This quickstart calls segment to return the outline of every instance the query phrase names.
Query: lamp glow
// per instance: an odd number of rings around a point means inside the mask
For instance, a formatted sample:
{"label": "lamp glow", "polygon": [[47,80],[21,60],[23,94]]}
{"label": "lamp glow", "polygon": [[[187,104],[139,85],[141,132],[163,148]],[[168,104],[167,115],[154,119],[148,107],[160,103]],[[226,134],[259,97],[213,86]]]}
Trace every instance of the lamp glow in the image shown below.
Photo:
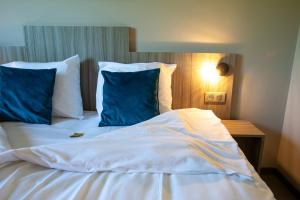
{"label": "lamp glow", "polygon": [[216,64],[212,62],[204,62],[202,65],[200,72],[203,79],[206,81],[213,83],[217,83],[220,79],[221,78],[219,74],[217,69],[216,68]]}

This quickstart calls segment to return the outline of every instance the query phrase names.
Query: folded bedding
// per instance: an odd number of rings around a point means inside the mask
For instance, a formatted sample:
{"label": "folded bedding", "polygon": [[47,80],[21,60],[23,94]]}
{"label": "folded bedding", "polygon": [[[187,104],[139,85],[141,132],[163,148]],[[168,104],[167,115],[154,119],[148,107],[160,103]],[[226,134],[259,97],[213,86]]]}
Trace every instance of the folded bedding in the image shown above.
{"label": "folded bedding", "polygon": [[[49,168],[49,176],[58,176],[57,172],[67,180],[78,180],[73,176],[81,177],[81,189],[76,188],[76,194],[80,194],[77,198],[90,196],[98,198],[99,191],[91,195],[91,191],[82,184],[91,184],[99,178],[105,176],[107,181],[112,177],[115,181],[115,188],[108,182],[104,182],[112,187],[111,192],[100,186],[102,198],[118,199],[134,197],[130,193],[138,192],[141,188],[137,185],[144,185],[142,179],[146,178],[148,186],[144,186],[142,196],[138,199],[185,199],[189,197],[194,197],[188,199],[197,199],[197,195],[191,193],[194,184],[211,190],[198,190],[206,193],[201,193],[205,199],[215,199],[217,194],[213,194],[210,184],[214,184],[229,189],[229,193],[224,195],[225,199],[252,199],[256,197],[260,199],[273,199],[272,193],[256,174],[251,166],[240,151],[236,143],[218,118],[210,111],[195,109],[183,109],[170,111],[138,124],[107,132],[88,139],[71,140],[67,142],[14,149],[7,147],[0,154],[0,193],[9,190],[11,181],[1,181],[4,176],[1,171],[7,171],[25,167],[29,172],[32,167],[44,174],[40,170]],[[127,192],[117,185],[126,182],[130,185],[136,185],[135,189],[129,187]],[[117,186],[122,194],[111,195]],[[168,187],[172,188],[167,194],[163,191]],[[140,178],[140,182],[130,182],[130,180],[136,180]],[[40,197],[31,192],[29,196]],[[70,181],[70,188],[76,187]],[[66,193],[71,190],[66,185]],[[148,195],[148,189],[153,192]],[[193,193],[200,195],[197,190]],[[6,137],[0,137],[4,141]],[[58,177],[56,181],[62,181]],[[152,187],[158,187],[155,191]],[[49,195],[53,189],[52,186]],[[218,191],[222,191],[221,187]]]}
{"label": "folded bedding", "polygon": [[[244,158],[240,154],[236,142],[228,136],[226,141],[217,141],[209,140],[196,131],[199,124],[190,123],[189,119],[196,118],[201,119],[201,115],[197,109],[182,110],[172,111],[140,124],[107,133],[96,138],[60,144],[45,145],[19,149],[13,149],[0,153],[0,164],[12,161],[23,160],[46,167],[62,170],[82,172],[101,172],[105,171],[128,172],[172,173],[185,174],[220,173],[231,174],[235,174],[244,178],[251,178],[251,174],[246,163]],[[168,123],[162,123],[164,119],[168,119]],[[222,131],[226,132],[226,128]]]}

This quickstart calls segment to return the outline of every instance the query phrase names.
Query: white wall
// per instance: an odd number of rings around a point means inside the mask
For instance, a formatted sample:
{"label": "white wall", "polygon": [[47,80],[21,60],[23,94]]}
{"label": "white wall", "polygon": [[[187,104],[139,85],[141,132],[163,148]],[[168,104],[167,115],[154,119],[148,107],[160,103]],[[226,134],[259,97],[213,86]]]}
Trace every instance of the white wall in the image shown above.
{"label": "white wall", "polygon": [[297,184],[300,190],[300,30],[299,32],[297,46],[295,55],[289,91],[284,121],[280,143],[280,146],[278,156],[278,163],[281,169],[291,177]]}
{"label": "white wall", "polygon": [[53,0],[49,1],[43,0],[0,0],[0,45],[19,45],[24,43],[22,35],[22,25],[108,25],[112,26],[121,25],[136,28],[137,46],[137,51],[176,51],[187,52],[210,51],[240,53],[243,57],[243,65],[238,81],[235,97],[233,112],[235,118],[248,119],[267,131],[268,135],[265,147],[264,166],[274,165],[276,159],[278,143],[282,125],[293,55],[300,18],[297,10],[300,6],[300,1],[296,0],[183,0],[89,0],[82,1],[76,0]]}

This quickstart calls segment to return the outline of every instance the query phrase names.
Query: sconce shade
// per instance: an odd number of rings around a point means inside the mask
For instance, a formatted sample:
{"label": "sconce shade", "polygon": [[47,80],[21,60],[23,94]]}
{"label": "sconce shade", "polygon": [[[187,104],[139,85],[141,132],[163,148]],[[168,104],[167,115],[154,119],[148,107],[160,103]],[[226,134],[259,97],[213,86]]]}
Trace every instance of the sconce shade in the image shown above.
{"label": "sconce shade", "polygon": [[228,74],[230,66],[226,63],[222,62],[218,64],[216,68],[220,76],[224,76]]}

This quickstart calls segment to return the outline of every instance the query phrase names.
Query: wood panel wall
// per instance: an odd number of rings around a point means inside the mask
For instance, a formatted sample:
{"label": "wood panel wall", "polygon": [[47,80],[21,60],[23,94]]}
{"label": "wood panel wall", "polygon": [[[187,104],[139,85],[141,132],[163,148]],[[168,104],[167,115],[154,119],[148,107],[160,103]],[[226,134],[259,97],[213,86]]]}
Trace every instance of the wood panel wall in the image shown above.
{"label": "wood panel wall", "polygon": [[[80,26],[24,26],[25,47],[0,47],[0,63],[4,63],[16,60],[21,60],[35,62],[47,62],[63,60],[76,54],[80,55],[81,61],[81,85],[84,108],[87,110],[95,110],[96,90],[98,70],[97,61],[112,61],[128,63],[137,62],[152,62],[177,63],[177,68],[173,75],[172,83],[173,105],[173,109],[194,107],[213,110],[217,116],[223,119],[230,119],[231,105],[234,71],[237,66],[237,55],[232,54],[214,53],[179,53],[129,52],[130,36],[130,29],[127,27],[102,27]],[[221,78],[218,83],[213,84],[202,79],[199,73],[205,62],[210,62],[216,64],[221,61],[228,63],[231,67],[231,71],[229,75]],[[226,92],[227,95],[225,104],[204,104],[204,93],[208,91],[217,91]]]}

